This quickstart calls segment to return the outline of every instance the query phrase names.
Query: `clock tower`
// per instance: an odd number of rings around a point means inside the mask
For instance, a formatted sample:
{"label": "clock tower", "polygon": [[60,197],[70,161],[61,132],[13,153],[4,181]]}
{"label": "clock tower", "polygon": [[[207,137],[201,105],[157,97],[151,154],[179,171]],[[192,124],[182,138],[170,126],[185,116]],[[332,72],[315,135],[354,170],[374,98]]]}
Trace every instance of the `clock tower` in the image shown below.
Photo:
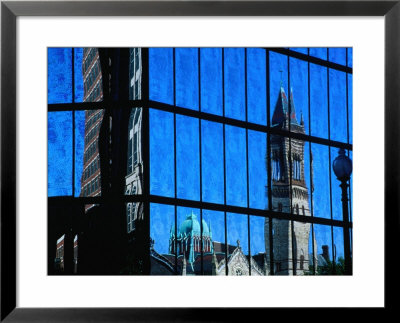
{"label": "clock tower", "polygon": [[[310,210],[308,198],[309,194],[304,175],[304,141],[277,135],[271,135],[271,165],[272,187],[272,211],[310,216]],[[273,267],[275,275],[303,275],[309,268],[309,243],[311,224],[279,219],[273,219],[272,224],[273,246]],[[297,120],[292,91],[291,90],[289,101],[281,84],[272,119],[272,127],[293,132],[305,134],[302,115],[300,124]],[[269,237],[269,219],[265,220],[265,235],[267,263],[271,272]]]}

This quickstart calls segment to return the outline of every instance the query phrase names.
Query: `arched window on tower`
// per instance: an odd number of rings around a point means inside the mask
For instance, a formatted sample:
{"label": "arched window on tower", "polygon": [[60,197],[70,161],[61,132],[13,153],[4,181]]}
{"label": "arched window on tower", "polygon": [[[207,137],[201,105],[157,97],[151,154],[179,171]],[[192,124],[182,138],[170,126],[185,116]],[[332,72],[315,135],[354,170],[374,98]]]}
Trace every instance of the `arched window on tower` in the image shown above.
{"label": "arched window on tower", "polygon": [[296,154],[296,155],[293,156],[293,179],[299,181],[301,180],[301,161],[300,156]]}
{"label": "arched window on tower", "polygon": [[273,152],[272,165],[272,179],[275,181],[280,181],[282,177],[281,166],[278,152],[276,151]]}

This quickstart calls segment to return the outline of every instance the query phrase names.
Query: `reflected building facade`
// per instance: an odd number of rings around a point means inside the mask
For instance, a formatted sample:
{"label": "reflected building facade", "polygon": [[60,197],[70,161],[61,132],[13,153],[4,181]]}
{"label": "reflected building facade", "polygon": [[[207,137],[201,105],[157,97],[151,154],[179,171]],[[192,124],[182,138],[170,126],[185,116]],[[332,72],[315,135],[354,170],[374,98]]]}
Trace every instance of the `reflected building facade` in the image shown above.
{"label": "reflected building facade", "polygon": [[[83,169],[81,179],[81,191],[80,196],[97,196],[101,195],[101,183],[100,158],[98,146],[100,129],[103,118],[103,110],[87,110],[85,113],[84,151],[83,158]],[[83,102],[99,102],[103,100],[103,92],[102,77],[99,53],[97,48],[83,48],[82,71],[84,91]],[[85,205],[85,211],[87,211],[95,205]]]}
{"label": "reflected building facade", "polygon": [[[310,216],[309,194],[304,175],[304,141],[271,134],[272,195],[272,211]],[[309,270],[309,244],[311,224],[285,220],[272,219],[273,256],[273,269],[275,275],[303,275]],[[289,101],[281,83],[281,85],[272,118],[272,128],[287,130],[298,133],[305,134],[303,116],[299,123],[297,119],[292,90],[291,89]],[[270,237],[269,219],[265,220],[265,231],[266,253],[269,270],[271,270],[270,251],[269,241]]]}
{"label": "reflected building facade", "polygon": [[[143,176],[143,164],[141,144],[142,114],[142,108],[132,108],[130,113],[128,129],[128,141],[127,164],[127,174],[125,178],[126,186],[125,195],[133,195],[142,194]],[[142,69],[141,48],[130,48],[129,73],[129,100],[140,100],[142,97]],[[129,233],[134,232],[137,220],[143,220],[143,203],[127,203],[127,232]]]}

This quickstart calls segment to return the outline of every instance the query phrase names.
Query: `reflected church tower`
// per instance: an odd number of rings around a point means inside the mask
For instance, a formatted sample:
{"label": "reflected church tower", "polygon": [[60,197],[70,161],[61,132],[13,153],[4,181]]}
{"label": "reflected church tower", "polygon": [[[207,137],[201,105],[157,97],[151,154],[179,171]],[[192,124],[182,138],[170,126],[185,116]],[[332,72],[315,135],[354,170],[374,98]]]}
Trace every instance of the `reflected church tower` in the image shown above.
{"label": "reflected church tower", "polygon": [[[288,213],[310,216],[310,209],[308,199],[309,194],[304,175],[304,141],[276,135],[271,135],[271,165],[272,187],[272,211]],[[309,244],[311,224],[285,220],[273,219],[272,223],[274,272],[275,275],[303,275],[309,268]],[[288,99],[281,84],[272,119],[272,128],[286,130],[298,133],[305,134],[303,117],[300,122],[297,121],[292,90]],[[270,271],[269,224],[269,219],[266,219],[265,226],[266,256]]]}

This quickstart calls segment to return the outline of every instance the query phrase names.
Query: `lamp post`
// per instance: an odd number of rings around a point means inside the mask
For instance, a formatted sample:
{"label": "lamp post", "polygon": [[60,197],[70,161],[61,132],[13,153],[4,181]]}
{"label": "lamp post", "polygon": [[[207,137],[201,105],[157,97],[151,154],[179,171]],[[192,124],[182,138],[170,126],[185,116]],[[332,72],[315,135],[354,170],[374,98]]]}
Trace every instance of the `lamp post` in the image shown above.
{"label": "lamp post", "polygon": [[347,190],[349,186],[347,182],[349,181],[352,170],[352,163],[351,159],[347,156],[345,150],[341,148],[338,155],[333,162],[333,170],[336,176],[341,183],[340,186],[342,190],[342,198],[343,220],[345,225],[343,228],[344,241],[345,263],[345,275],[352,275],[352,262],[350,250],[350,234],[348,204],[348,197]]}

